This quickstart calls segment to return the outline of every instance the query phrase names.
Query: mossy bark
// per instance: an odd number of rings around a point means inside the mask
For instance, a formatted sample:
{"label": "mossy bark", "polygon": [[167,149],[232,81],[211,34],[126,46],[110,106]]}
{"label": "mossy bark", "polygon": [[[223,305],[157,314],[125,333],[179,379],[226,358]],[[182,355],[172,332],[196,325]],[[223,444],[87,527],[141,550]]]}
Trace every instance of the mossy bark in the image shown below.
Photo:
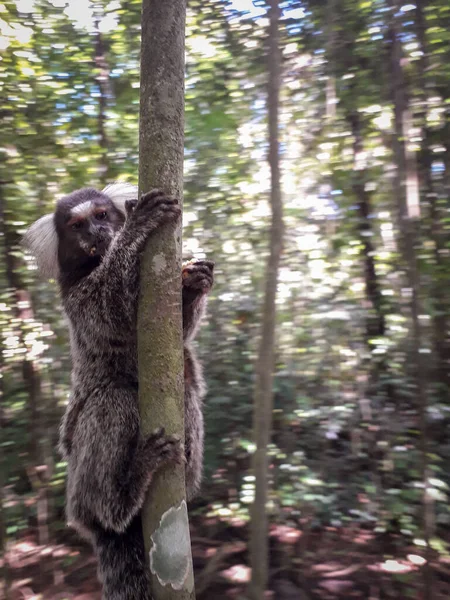
{"label": "mossy bark", "polygon": [[[182,332],[181,287],[181,223],[164,227],[149,239],[144,254],[141,271],[141,292],[138,315],[138,343],[139,397],[142,433],[146,435],[159,426],[163,426],[168,434],[177,434],[184,440],[184,370]],[[186,0],[143,0],[142,19],[139,188],[141,193],[157,187],[181,199],[183,182],[184,124],[184,69]],[[161,470],[153,481],[142,512],[144,538],[146,549],[150,554],[151,592],[155,600],[182,599],[194,599],[191,552],[185,498],[184,466],[171,465]],[[172,531],[185,540],[184,544],[173,544]]]}

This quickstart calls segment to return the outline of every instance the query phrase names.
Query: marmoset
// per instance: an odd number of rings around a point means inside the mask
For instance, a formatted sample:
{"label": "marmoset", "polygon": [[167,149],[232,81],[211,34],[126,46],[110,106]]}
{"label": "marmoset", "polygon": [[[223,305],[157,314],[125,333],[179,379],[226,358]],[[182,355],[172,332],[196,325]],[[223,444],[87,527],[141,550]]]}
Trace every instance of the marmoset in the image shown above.
{"label": "marmoset", "polygon": [[201,479],[203,446],[203,420],[201,404],[205,389],[201,367],[190,344],[195,335],[206,304],[206,297],[213,284],[213,262],[205,260],[187,263],[181,272],[185,377],[185,441],[158,430],[144,440],[141,435],[138,407],[137,324],[140,260],[147,238],[163,224],[178,220],[181,211],[177,200],[156,189],[137,199],[137,188],[128,184],[113,184],[100,191],[90,188],[78,190],[58,201],[55,212],[39,219],[27,231],[24,241],[43,275],[58,280],[64,312],[69,324],[72,363],[71,393],[60,431],[60,450],[67,463],[66,513],[69,524],[91,542],[98,558],[104,600],[149,600],[147,567],[141,527],[140,512],[146,491],[156,470],[169,461],[186,462],[186,483],[188,499],[197,491]]}

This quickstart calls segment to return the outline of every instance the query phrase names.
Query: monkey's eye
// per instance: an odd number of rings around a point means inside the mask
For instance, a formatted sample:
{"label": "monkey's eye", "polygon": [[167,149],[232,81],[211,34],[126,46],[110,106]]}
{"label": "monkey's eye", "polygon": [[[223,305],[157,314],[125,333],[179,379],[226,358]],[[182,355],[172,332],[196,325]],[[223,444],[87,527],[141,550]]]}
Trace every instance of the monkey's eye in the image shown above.
{"label": "monkey's eye", "polygon": [[100,212],[96,213],[95,218],[98,220],[105,220],[107,217],[107,212],[105,211]]}
{"label": "monkey's eye", "polygon": [[81,221],[76,221],[71,226],[71,228],[72,230],[76,230],[80,229],[82,224]]}

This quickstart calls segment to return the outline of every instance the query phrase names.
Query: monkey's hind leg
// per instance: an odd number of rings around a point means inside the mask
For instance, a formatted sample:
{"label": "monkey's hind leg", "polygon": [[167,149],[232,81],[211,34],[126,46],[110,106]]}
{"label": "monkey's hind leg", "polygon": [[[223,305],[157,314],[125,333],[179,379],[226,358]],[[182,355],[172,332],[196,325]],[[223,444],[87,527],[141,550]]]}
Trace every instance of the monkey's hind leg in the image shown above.
{"label": "monkey's hind leg", "polygon": [[139,442],[131,462],[121,461],[121,468],[117,470],[115,475],[108,478],[109,484],[104,486],[101,509],[95,513],[104,528],[114,530],[119,533],[127,528],[131,520],[138,512],[143,504],[145,493],[155,472],[163,465],[169,462],[177,462],[181,464],[185,463],[184,448],[179,438],[175,436],[166,436],[163,428],[156,430],[146,439]]}
{"label": "monkey's hind leg", "polygon": [[123,533],[142,507],[146,491],[155,472],[163,465],[169,462],[185,463],[184,449],[179,438],[172,436],[166,436],[163,429],[156,430],[144,440],[139,433],[139,417],[134,396],[126,390],[116,390],[109,395],[93,398],[88,409],[81,414],[70,460],[70,489],[67,495],[67,513],[70,521],[80,523],[89,529],[89,524],[93,521],[98,522],[103,529]]}

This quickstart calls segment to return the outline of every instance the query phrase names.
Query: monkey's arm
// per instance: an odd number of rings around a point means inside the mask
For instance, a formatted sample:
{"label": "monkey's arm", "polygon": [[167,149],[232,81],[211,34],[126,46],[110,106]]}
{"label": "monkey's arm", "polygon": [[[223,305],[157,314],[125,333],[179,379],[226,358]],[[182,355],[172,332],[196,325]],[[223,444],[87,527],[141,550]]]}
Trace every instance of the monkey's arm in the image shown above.
{"label": "monkey's arm", "polygon": [[200,486],[203,458],[203,419],[201,405],[205,389],[201,366],[190,343],[194,337],[206,307],[207,296],[213,284],[213,262],[204,260],[186,263],[183,267],[182,275],[184,359],[185,395],[185,450],[187,463],[186,468],[186,487],[188,500],[192,498]]}
{"label": "monkey's arm", "polygon": [[126,201],[127,218],[123,228],[111,245],[102,262],[82,284],[85,288],[82,293],[96,295],[103,324],[107,324],[114,330],[120,333],[126,325],[134,322],[139,290],[139,271],[141,255],[147,239],[151,233],[166,223],[175,221],[180,215],[181,211],[177,199],[169,197],[159,190],[155,190],[143,195],[138,201]]}
{"label": "monkey's arm", "polygon": [[205,259],[204,261],[189,262],[183,265],[182,276],[183,334],[183,339],[188,342],[194,339],[196,333],[200,322],[205,311],[207,296],[211,289],[213,284],[213,273],[214,263]]}

